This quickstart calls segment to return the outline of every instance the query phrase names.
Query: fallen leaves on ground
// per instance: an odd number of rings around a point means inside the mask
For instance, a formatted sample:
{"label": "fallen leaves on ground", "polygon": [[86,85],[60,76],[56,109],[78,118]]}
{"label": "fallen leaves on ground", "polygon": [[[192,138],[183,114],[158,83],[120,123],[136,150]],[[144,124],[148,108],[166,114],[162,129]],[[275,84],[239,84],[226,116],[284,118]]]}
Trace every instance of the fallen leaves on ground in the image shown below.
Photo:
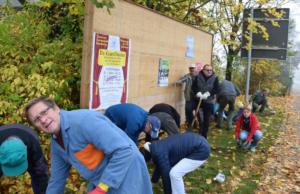
{"label": "fallen leaves on ground", "polygon": [[259,181],[259,185],[255,193],[259,194],[264,193],[300,193],[300,127],[300,97],[290,97],[286,106],[286,117],[284,129],[280,132],[278,137],[273,146],[270,147],[268,151],[268,157],[267,161],[264,165],[263,170],[264,168],[263,175]]}

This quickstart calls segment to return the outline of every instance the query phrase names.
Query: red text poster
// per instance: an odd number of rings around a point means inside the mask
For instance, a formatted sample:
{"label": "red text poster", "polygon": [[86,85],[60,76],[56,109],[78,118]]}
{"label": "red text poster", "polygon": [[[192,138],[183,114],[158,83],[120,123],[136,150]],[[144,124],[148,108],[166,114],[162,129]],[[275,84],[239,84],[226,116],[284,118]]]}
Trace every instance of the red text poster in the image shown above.
{"label": "red text poster", "polygon": [[125,103],[127,101],[129,65],[130,51],[130,39],[118,37],[119,36],[106,35],[98,33],[93,33],[93,44],[92,57],[91,70],[90,91],[90,95],[89,108],[98,110],[107,108],[112,105],[121,103]]}

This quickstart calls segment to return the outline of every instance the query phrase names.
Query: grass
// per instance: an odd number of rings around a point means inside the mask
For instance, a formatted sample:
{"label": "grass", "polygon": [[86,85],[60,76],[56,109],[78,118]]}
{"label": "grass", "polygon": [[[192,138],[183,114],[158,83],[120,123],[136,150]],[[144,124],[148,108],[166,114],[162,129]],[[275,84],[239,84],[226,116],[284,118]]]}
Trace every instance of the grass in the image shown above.
{"label": "grass", "polygon": [[[233,193],[237,194],[241,193],[243,194],[252,193],[256,188],[263,171],[262,165],[267,160],[266,156],[269,148],[277,137],[278,133],[282,126],[283,114],[280,112],[272,116],[267,113],[263,114],[257,114],[264,137],[259,143],[255,153],[237,148],[234,138],[234,130],[228,131],[225,129],[219,129],[215,128],[216,123],[213,120],[210,124],[210,129],[208,137],[208,140],[211,146],[211,154],[207,162],[199,168],[184,177],[186,193],[190,194],[209,193]],[[226,175],[226,179],[224,183],[218,183],[212,180],[219,171]],[[160,182],[154,185],[154,193],[157,194],[163,193],[161,180]],[[153,169],[153,165],[149,165],[150,173]]]}

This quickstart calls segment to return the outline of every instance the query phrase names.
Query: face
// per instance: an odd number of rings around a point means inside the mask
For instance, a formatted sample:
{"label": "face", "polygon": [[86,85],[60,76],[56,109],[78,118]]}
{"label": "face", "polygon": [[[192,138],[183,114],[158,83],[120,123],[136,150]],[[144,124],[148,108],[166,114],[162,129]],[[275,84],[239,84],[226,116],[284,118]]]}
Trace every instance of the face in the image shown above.
{"label": "face", "polygon": [[250,110],[246,109],[244,109],[243,112],[244,117],[247,118],[250,116],[251,112]]}
{"label": "face", "polygon": [[30,108],[28,112],[28,116],[30,120],[34,125],[34,126],[40,130],[50,134],[58,134],[60,129],[60,110],[57,106],[52,108],[42,102],[38,102]]}
{"label": "face", "polygon": [[151,124],[149,123],[151,122],[146,122],[146,123],[144,130],[146,134],[147,132],[149,135],[152,128]]}
{"label": "face", "polygon": [[263,91],[262,93],[265,97],[266,95],[267,97],[268,93],[267,91]]}
{"label": "face", "polygon": [[203,68],[203,72],[206,77],[210,77],[213,73],[213,71],[212,66],[208,65],[207,65]]}
{"label": "face", "polygon": [[195,75],[196,73],[195,68],[189,68],[189,72],[191,75]]}

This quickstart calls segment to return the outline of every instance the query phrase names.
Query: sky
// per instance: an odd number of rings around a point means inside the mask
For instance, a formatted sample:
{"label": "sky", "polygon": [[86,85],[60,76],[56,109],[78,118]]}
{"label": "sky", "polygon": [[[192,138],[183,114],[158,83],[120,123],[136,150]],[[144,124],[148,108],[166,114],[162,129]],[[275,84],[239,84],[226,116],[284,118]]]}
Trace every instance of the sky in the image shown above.
{"label": "sky", "polygon": [[[300,4],[300,0],[295,0],[295,2],[286,4],[284,7],[289,8],[290,8],[290,18],[293,18],[296,22],[296,39],[299,43],[300,41]],[[298,69],[296,69],[293,80],[292,93],[298,96],[300,96],[300,64],[298,64]]]}
{"label": "sky", "polygon": [[290,8],[290,18],[293,18],[295,20],[296,24],[296,30],[297,34],[299,34],[296,38],[298,42],[299,40],[300,42],[300,10],[299,12],[300,8],[300,0],[294,0],[294,2],[287,3],[287,4],[282,7],[289,8]]}

